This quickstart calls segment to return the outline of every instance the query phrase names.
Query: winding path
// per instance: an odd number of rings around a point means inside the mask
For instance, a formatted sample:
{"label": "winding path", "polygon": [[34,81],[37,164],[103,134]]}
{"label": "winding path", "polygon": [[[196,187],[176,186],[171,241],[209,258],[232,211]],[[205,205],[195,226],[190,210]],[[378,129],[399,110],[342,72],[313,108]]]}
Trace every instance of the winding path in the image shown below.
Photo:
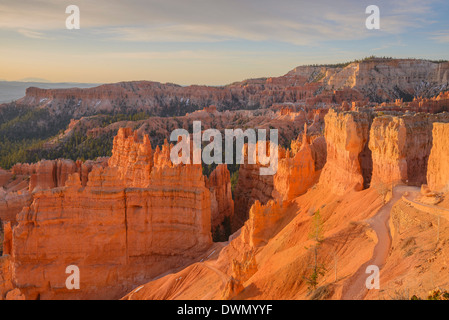
{"label": "winding path", "polygon": [[376,265],[381,269],[385,263],[391,246],[391,236],[388,222],[390,217],[391,211],[393,207],[403,196],[406,192],[411,193],[419,192],[419,187],[406,186],[400,185],[402,186],[396,186],[393,190],[393,196],[391,200],[380,209],[376,215],[366,221],[373,229],[377,236],[378,242],[375,247],[373,253],[372,258],[358,269],[355,274],[350,277],[345,283],[343,288],[342,295],[342,300],[362,300],[366,295],[368,291],[365,284],[367,278],[370,274],[366,274],[366,268],[370,265]]}

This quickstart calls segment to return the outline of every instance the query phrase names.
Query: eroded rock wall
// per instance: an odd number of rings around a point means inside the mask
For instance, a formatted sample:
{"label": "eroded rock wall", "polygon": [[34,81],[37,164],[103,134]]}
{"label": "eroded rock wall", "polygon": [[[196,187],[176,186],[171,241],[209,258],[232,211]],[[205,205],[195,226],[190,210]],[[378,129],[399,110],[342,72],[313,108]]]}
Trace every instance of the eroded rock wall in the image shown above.
{"label": "eroded rock wall", "polygon": [[449,114],[444,113],[435,115],[423,114],[409,114],[393,116],[390,115],[378,117],[374,120],[371,128],[369,148],[372,152],[373,164],[373,183],[388,185],[400,183],[411,185],[420,186],[427,183],[427,165],[433,142],[432,134],[433,122],[449,122]]}
{"label": "eroded rock wall", "polygon": [[[148,137],[140,139],[130,130],[122,129],[114,142],[114,151],[108,166],[94,165],[84,187],[79,172],[69,175],[64,186],[37,190],[33,194],[34,199],[31,205],[24,208],[18,216],[18,225],[12,229],[12,272],[15,286],[26,299],[88,299],[95,298],[110,299],[119,297],[129,290],[161,273],[190,262],[211,245],[211,194],[205,183],[200,165],[172,165],[167,157],[170,146],[166,145],[154,152],[154,157],[149,156],[152,152]],[[65,283],[68,276],[65,272],[68,265],[76,265],[80,271],[80,290],[67,290]]]}
{"label": "eroded rock wall", "polygon": [[296,154],[290,155],[290,152],[287,152],[285,158],[279,160],[278,170],[274,176],[274,184],[273,197],[281,201],[290,201],[307,192],[307,190],[315,184],[319,178],[320,170],[317,169],[316,164],[320,165],[321,159],[321,154],[323,151],[320,147],[320,143],[315,144],[316,149],[314,149],[314,145],[311,145],[308,137],[307,136],[307,130],[305,130],[300,148],[296,151],[291,151]]}
{"label": "eroded rock wall", "polygon": [[219,164],[206,181],[206,187],[210,190],[211,196],[211,225],[212,231],[215,231],[218,227],[221,234],[225,234],[226,232],[224,223],[231,223],[234,215],[234,201],[232,197],[230,174],[226,164]]}
{"label": "eroded rock wall", "polygon": [[427,178],[427,182],[431,190],[445,192],[449,191],[449,123],[433,123],[433,144],[428,163]]}
{"label": "eroded rock wall", "polygon": [[364,173],[364,169],[360,158],[367,145],[369,138],[369,131],[371,120],[371,115],[367,112],[338,112],[331,110],[325,118],[325,137],[327,145],[327,160],[320,177],[320,184],[328,185],[332,192],[336,194],[343,194],[350,189],[362,190],[366,184],[367,177]]}

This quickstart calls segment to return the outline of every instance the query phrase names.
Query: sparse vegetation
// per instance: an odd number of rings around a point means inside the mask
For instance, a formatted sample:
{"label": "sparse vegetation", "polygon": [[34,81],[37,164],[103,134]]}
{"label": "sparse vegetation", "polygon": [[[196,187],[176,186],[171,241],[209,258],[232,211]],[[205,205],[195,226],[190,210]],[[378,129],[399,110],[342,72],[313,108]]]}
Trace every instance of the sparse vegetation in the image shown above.
{"label": "sparse vegetation", "polygon": [[306,66],[316,67],[335,68],[344,68],[351,64],[352,63],[357,63],[370,61],[379,60],[379,61],[384,60],[393,60],[396,58],[383,56],[384,57],[379,57],[372,55],[373,56],[369,56],[362,59],[357,59],[350,61],[341,63],[329,64],[314,64],[308,65]]}
{"label": "sparse vegetation", "polygon": [[411,300],[449,300],[449,293],[447,290],[435,289],[428,294],[428,295],[426,299],[423,299],[414,295],[411,298]]}
{"label": "sparse vegetation", "polygon": [[319,277],[324,275],[326,271],[324,265],[318,263],[318,249],[321,244],[323,240],[323,226],[320,213],[320,209],[313,214],[313,220],[311,230],[309,234],[309,238],[314,240],[315,243],[311,249],[313,253],[313,263],[311,266],[312,270],[311,274],[307,277],[305,279],[308,285],[309,292],[315,291],[317,287]]}
{"label": "sparse vegetation", "polygon": [[310,300],[325,300],[329,298],[333,293],[334,292],[334,288],[331,284],[327,284],[319,287],[313,292],[310,298]]}
{"label": "sparse vegetation", "polygon": [[231,188],[233,196],[234,196],[235,189],[237,184],[239,175],[239,171],[237,170],[231,174]]}
{"label": "sparse vegetation", "polygon": [[408,238],[404,240],[402,245],[402,249],[405,250],[404,255],[404,257],[407,257],[412,255],[416,250],[417,249],[416,244],[416,238],[414,237],[408,237]]}

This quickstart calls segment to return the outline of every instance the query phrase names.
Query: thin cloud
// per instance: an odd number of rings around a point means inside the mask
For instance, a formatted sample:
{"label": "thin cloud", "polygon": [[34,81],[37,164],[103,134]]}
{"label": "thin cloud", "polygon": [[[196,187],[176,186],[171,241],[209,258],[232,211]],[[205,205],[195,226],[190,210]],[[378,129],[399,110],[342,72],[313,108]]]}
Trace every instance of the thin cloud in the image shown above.
{"label": "thin cloud", "polygon": [[[212,42],[234,40],[265,41],[280,41],[297,45],[311,45],[328,40],[356,40],[377,35],[373,33],[367,33],[364,24],[366,17],[365,11],[366,5],[360,1],[343,0],[338,2],[327,0],[306,1],[288,0],[279,1],[257,0],[238,1],[234,0],[223,1],[213,0],[151,0],[111,1],[101,0],[95,1],[80,0],[76,3],[80,7],[82,28],[95,35],[99,35],[105,40],[136,42]],[[39,37],[42,32],[64,30],[66,17],[64,4],[55,0],[41,0],[37,7],[35,0],[16,1],[8,5],[0,4],[0,29],[28,30],[26,34],[33,36],[29,31],[36,32],[35,37]],[[422,15],[430,15],[432,11],[431,3],[414,0],[407,0],[393,3],[379,0],[381,12],[381,31],[390,34],[400,34],[427,24]]]}
{"label": "thin cloud", "polygon": [[36,39],[48,39],[43,33],[31,30],[23,29],[18,29],[17,32],[22,35],[29,38]]}
{"label": "thin cloud", "polygon": [[447,31],[442,31],[435,34],[431,36],[431,40],[432,39],[440,43],[449,43],[449,30]]}

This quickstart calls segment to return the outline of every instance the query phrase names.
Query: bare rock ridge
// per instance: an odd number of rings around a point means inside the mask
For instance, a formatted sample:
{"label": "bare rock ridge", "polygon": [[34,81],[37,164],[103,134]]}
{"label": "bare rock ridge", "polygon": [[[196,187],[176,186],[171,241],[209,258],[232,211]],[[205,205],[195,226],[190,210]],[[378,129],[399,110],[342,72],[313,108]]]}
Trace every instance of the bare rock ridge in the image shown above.
{"label": "bare rock ridge", "polygon": [[411,59],[385,59],[375,58],[360,62],[354,62],[344,66],[331,68],[327,67],[312,67],[308,66],[304,67],[297,67],[286,75],[299,76],[309,79],[320,78],[326,88],[332,87],[336,89],[349,88],[361,92],[372,101],[380,102],[388,100],[392,101],[392,97],[411,96],[426,96],[428,97],[437,95],[441,89],[448,88],[449,74],[449,62],[435,63],[430,61]]}
{"label": "bare rock ridge", "polygon": [[[169,159],[170,145],[166,144],[161,148],[152,149],[147,136],[141,138],[129,129],[120,129],[114,140],[113,154],[107,163],[93,164],[85,184],[75,163],[61,161],[40,163],[28,173],[34,172],[32,202],[17,215],[17,224],[9,235],[5,234],[5,243],[12,243],[11,253],[4,267],[10,271],[14,287],[27,299],[47,299],[62,298],[79,299],[102,298],[113,299],[121,296],[132,288],[171,268],[178,267],[190,262],[211,245],[211,206],[214,206],[214,217],[218,222],[222,216],[232,216],[233,205],[229,182],[229,173],[226,168],[218,167],[206,184],[201,165],[173,165]],[[65,268],[71,264],[80,268],[81,290],[67,290],[65,284],[66,277]],[[3,299],[12,288],[5,283],[0,292]],[[24,173],[30,166],[23,165],[15,167],[15,171]]]}
{"label": "bare rock ridge", "polygon": [[[414,97],[430,98],[449,88],[449,62],[435,63],[430,61],[411,59],[370,59],[365,61],[355,62],[341,66],[306,66],[298,67],[283,76],[273,78],[251,79],[220,87],[211,87],[194,85],[186,87],[147,81],[130,82],[102,85],[94,88],[50,89],[28,88],[25,97],[16,102],[24,105],[46,107],[54,113],[71,112],[75,118],[100,112],[109,112],[117,108],[128,106],[138,110],[152,110],[157,114],[162,114],[172,104],[182,105],[184,109],[189,108],[198,109],[198,106],[214,104],[219,110],[238,109],[243,106],[258,106],[265,108],[277,103],[293,103],[303,101],[307,104],[334,103],[340,104],[345,101],[361,101],[367,98],[373,102],[393,101],[403,98],[410,100]],[[77,108],[67,108],[68,104]]]}

